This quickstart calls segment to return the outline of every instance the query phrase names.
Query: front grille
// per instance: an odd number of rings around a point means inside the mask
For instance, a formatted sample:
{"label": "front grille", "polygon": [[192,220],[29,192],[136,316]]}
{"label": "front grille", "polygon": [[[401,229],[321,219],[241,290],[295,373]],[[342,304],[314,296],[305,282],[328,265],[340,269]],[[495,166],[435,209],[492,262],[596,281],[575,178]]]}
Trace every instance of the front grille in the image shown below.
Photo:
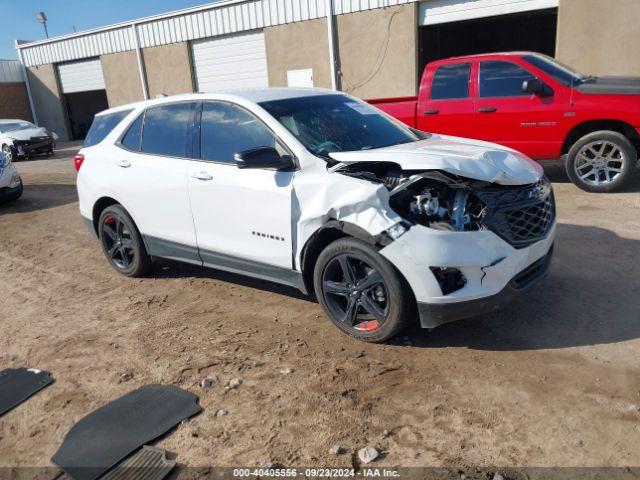
{"label": "front grille", "polygon": [[534,185],[485,189],[477,192],[478,196],[484,201],[488,208],[483,224],[517,249],[524,248],[546,237],[555,219],[555,202],[553,192],[549,181],[545,176],[541,181]]}

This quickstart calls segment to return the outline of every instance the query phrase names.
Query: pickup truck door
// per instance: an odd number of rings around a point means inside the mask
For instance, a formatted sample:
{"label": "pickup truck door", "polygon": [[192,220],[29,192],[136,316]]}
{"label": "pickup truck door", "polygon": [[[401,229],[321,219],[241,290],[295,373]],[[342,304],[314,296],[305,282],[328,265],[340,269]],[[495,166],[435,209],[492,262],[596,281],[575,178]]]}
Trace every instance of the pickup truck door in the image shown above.
{"label": "pickup truck door", "polygon": [[234,159],[235,153],[254,148],[267,146],[281,148],[275,136],[260,120],[247,110],[235,104],[222,101],[210,101],[202,103],[201,120],[194,136],[194,159],[190,162],[188,175],[189,193],[199,252],[204,265],[240,272],[250,271],[255,276],[267,279],[278,279],[292,269],[291,205],[293,172],[282,172],[265,169],[239,169]]}
{"label": "pickup truck door", "polygon": [[461,62],[441,65],[432,70],[428,70],[422,82],[416,114],[417,128],[423,131],[457,136],[475,138],[471,134],[473,130],[472,125],[474,118],[474,104],[472,98],[471,83],[473,63],[469,62]]}
{"label": "pickup truck door", "polygon": [[522,152],[535,159],[553,159],[559,156],[563,139],[564,112],[568,107],[568,101],[564,99],[561,91],[554,92],[547,84],[544,96],[523,92],[523,82],[537,76],[513,61],[499,60],[479,61],[478,76],[478,97],[476,103],[476,118],[474,123],[476,130],[475,138],[498,143]]}

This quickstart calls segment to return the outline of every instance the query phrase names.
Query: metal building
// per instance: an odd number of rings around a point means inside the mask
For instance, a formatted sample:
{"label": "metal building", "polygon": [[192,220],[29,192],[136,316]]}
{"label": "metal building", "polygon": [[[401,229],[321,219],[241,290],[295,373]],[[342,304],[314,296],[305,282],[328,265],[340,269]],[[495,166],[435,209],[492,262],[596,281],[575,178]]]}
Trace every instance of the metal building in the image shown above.
{"label": "metal building", "polygon": [[27,75],[30,96],[36,120],[67,139],[84,137],[94,114],[105,108],[164,94],[248,87],[296,85],[337,88],[365,98],[416,95],[421,70],[428,61],[455,55],[505,50],[534,50],[553,55],[590,74],[640,74],[640,64],[627,61],[640,53],[634,18],[640,16],[640,3],[636,0],[380,0],[226,0],[220,2],[39,41],[15,45]]}

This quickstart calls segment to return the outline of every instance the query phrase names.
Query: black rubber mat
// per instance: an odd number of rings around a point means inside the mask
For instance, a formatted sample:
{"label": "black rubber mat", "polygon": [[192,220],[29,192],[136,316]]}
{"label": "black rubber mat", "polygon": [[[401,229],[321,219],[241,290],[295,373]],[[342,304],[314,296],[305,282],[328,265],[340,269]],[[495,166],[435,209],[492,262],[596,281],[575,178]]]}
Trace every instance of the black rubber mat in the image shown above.
{"label": "black rubber mat", "polygon": [[176,461],[167,459],[165,450],[149,446],[143,446],[142,448],[119,464],[99,479],[102,480],[161,480],[176,466]]}
{"label": "black rubber mat", "polygon": [[94,480],[104,473],[138,448],[165,433],[183,420],[192,416],[202,410],[197,403],[198,397],[175,386],[163,385],[148,385],[133,391],[102,407],[83,418],[70,429],[58,450],[51,460],[76,480]]}
{"label": "black rubber mat", "polygon": [[19,368],[17,369],[8,369],[0,372],[0,416],[7,412],[24,401],[54,381],[49,372],[42,371],[34,369]]}

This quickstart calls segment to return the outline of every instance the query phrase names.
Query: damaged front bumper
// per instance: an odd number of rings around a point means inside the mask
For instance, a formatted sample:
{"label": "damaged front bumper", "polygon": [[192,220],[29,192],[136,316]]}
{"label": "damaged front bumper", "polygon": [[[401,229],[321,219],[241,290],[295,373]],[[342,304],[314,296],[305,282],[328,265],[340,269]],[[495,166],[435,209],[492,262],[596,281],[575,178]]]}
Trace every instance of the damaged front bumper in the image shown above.
{"label": "damaged front bumper", "polygon": [[[555,222],[544,238],[525,248],[516,249],[491,231],[461,232],[438,231],[417,225],[380,251],[403,275],[411,287],[417,302],[422,328],[433,328],[441,324],[494,311],[507,303],[545,275],[549,267],[556,227]],[[459,287],[447,294],[443,293],[444,287],[434,273],[434,269],[453,269],[459,272],[463,279]]]}
{"label": "damaged front bumper", "polygon": [[18,156],[21,157],[29,156],[33,154],[48,153],[53,151],[55,144],[53,137],[32,137],[32,140],[14,140],[13,147]]}

